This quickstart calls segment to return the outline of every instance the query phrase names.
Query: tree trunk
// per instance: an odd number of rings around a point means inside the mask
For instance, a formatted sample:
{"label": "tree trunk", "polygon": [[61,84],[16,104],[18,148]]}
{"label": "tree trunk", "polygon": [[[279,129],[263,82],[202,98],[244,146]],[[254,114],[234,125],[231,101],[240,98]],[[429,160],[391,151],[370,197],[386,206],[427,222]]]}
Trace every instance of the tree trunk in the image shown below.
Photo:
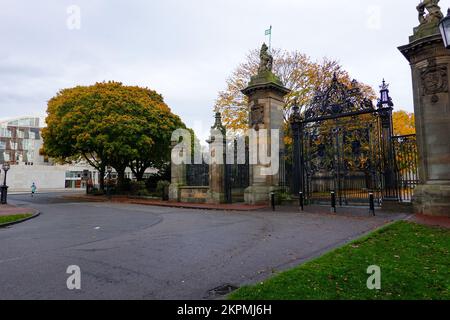
{"label": "tree trunk", "polygon": [[137,181],[141,181],[145,180],[143,178],[145,171],[142,171],[140,170],[136,172],[135,175]]}
{"label": "tree trunk", "polygon": [[149,166],[146,166],[144,165],[139,168],[137,168],[135,176],[136,176],[137,181],[144,181],[144,176],[145,172]]}
{"label": "tree trunk", "polygon": [[101,191],[105,191],[105,179],[104,179],[106,172],[106,168],[107,167],[103,166],[99,169],[99,186]]}
{"label": "tree trunk", "polygon": [[144,163],[140,164],[141,163],[137,163],[136,165],[132,167],[132,171],[137,181],[142,181],[144,180],[143,177],[145,173],[145,172],[149,166]]}
{"label": "tree trunk", "polygon": [[118,176],[118,189],[121,191],[123,191],[124,187],[125,177],[125,172],[126,168],[115,168],[117,172]]}

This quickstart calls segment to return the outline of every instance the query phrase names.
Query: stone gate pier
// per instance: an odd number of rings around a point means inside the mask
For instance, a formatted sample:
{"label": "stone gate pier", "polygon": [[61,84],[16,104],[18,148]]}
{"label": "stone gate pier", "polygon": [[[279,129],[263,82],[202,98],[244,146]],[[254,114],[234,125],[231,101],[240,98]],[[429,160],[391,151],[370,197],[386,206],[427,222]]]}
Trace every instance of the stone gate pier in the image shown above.
{"label": "stone gate pier", "polygon": [[[270,193],[280,190],[279,154],[284,151],[284,119],[283,114],[285,105],[284,98],[291,90],[285,88],[280,79],[272,72],[273,58],[270,54],[267,46],[263,44],[260,55],[261,60],[257,75],[253,76],[247,88],[242,91],[248,98],[249,102],[248,106],[250,117],[249,121],[250,151],[250,185],[245,192],[245,202],[250,205],[267,204],[270,199]],[[279,162],[275,166],[278,169],[270,173],[269,168],[274,168],[274,163],[268,164],[260,157],[263,153]],[[280,148],[275,150],[272,146],[276,139]]]}
{"label": "stone gate pier", "polygon": [[414,33],[409,40],[409,44],[399,47],[399,49],[410,63],[412,72],[414,103],[419,153],[420,184],[415,191],[414,207],[416,212],[421,214],[450,216],[450,95],[449,88],[450,50],[445,48],[438,26],[443,15],[436,1],[425,1],[418,6],[420,25],[414,29]]}

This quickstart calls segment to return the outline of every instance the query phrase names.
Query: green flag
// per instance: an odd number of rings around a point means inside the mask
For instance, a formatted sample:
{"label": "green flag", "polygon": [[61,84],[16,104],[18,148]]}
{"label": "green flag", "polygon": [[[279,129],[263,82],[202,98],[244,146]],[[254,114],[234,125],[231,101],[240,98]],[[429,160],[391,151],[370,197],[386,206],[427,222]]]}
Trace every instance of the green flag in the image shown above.
{"label": "green flag", "polygon": [[269,30],[268,28],[265,32],[266,37],[267,35],[271,35],[272,31],[272,27],[271,26]]}

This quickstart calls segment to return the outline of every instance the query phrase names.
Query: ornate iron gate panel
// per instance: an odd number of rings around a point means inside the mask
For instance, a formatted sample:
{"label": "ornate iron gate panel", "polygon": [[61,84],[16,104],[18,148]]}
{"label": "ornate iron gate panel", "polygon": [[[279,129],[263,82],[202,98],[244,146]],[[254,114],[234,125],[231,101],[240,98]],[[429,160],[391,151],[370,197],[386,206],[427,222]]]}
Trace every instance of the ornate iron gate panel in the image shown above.
{"label": "ornate iron gate panel", "polygon": [[392,141],[394,149],[398,184],[398,191],[401,202],[410,202],[412,199],[415,187],[419,184],[418,159],[418,152],[417,148],[416,135],[407,135],[405,136],[400,136],[392,137]]}
{"label": "ornate iron gate panel", "polygon": [[373,192],[378,203],[381,202],[382,175],[380,170],[381,156],[379,146],[380,137],[378,119],[372,115],[365,116],[364,126],[358,123],[358,119],[350,118],[335,120],[330,120],[305,126],[304,131],[303,144],[304,164],[305,172],[303,173],[306,199],[312,202],[329,202],[331,191],[335,191],[339,205],[344,205],[368,202],[368,192]]}
{"label": "ornate iron gate panel", "polygon": [[202,187],[206,187],[209,186],[209,165],[205,163],[201,164],[192,164],[186,165],[186,182],[188,186]]}
{"label": "ornate iron gate panel", "polygon": [[291,191],[296,194],[301,191],[309,202],[315,203],[330,202],[330,193],[335,191],[339,205],[364,204],[369,203],[369,193],[373,193],[377,204],[381,205],[383,199],[394,199],[397,193],[392,142],[392,100],[389,96],[388,86],[384,81],[381,87],[381,97],[376,108],[362,93],[356,80],[349,86],[342,84],[335,76],[327,89],[317,93],[311,103],[302,114],[298,106],[294,107],[291,119],[294,140],[293,155],[293,182]]}
{"label": "ornate iron gate panel", "polygon": [[249,156],[249,152],[248,143],[246,143],[245,148],[245,158],[241,160],[245,160],[246,163],[240,163],[244,161],[239,161],[238,150],[238,141],[236,140],[232,142],[233,146],[233,160],[227,159],[227,163],[225,166],[225,175],[224,179],[225,189],[225,199],[227,203],[240,202],[244,200],[244,192],[246,188],[250,186],[250,175]]}

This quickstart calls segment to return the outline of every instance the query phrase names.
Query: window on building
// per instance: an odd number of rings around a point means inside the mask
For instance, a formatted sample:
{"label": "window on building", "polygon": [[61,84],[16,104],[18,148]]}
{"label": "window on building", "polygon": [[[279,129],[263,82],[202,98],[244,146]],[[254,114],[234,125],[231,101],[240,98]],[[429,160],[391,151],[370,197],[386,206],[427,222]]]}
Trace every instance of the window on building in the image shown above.
{"label": "window on building", "polygon": [[0,128],[0,137],[9,138],[11,138],[12,134],[11,135],[11,130],[10,130],[7,128]]}
{"label": "window on building", "polygon": [[17,130],[17,137],[22,139],[25,138],[25,131],[23,130]]}
{"label": "window on building", "polygon": [[73,179],[78,179],[82,177],[82,172],[78,171],[66,171],[66,178]]}
{"label": "window on building", "polygon": [[29,139],[24,139],[22,142],[23,149],[29,151],[31,151],[32,150],[34,146],[31,140]]}

